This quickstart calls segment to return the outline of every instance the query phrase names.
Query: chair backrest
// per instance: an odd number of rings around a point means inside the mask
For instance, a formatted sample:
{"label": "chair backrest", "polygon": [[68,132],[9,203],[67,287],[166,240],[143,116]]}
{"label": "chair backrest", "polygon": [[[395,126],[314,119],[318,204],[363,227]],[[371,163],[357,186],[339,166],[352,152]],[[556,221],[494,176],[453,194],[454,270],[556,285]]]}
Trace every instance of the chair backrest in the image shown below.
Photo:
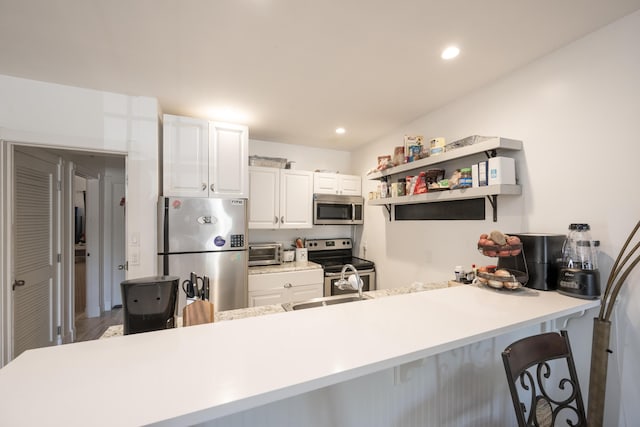
{"label": "chair backrest", "polygon": [[568,426],[586,426],[585,410],[567,332],[562,330],[561,333],[546,333],[522,339],[513,343],[503,351],[502,356],[519,427],[533,426],[548,427],[559,425]]}
{"label": "chair backrest", "polygon": [[121,287],[123,306],[123,331],[124,335],[142,332],[171,328],[175,327],[175,315],[177,303],[177,295],[179,278],[174,276],[151,276],[121,282]]}
{"label": "chair backrest", "polygon": [[214,322],[214,306],[211,302],[203,300],[196,300],[184,307],[183,312],[183,326],[189,326]]}

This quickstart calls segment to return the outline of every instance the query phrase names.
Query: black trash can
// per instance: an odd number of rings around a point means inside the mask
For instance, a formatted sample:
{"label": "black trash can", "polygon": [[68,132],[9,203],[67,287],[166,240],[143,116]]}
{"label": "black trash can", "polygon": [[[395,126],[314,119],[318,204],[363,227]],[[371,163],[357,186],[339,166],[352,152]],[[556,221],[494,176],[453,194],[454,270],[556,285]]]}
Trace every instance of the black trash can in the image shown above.
{"label": "black trash can", "polygon": [[123,330],[124,335],[171,328],[175,327],[178,288],[179,278],[175,276],[149,276],[121,282],[121,289],[123,305],[123,315],[124,319]]}

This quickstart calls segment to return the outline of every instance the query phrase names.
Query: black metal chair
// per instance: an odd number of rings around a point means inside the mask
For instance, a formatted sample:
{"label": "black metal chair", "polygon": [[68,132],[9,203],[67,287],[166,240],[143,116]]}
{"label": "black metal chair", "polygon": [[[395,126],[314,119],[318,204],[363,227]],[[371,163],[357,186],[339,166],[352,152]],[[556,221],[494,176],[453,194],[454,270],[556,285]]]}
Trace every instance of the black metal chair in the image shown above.
{"label": "black metal chair", "polygon": [[587,426],[585,410],[568,337],[567,330],[559,333],[546,333],[521,339],[508,346],[502,353],[502,357],[508,381],[517,420],[520,427],[547,427],[564,425],[569,426]]}
{"label": "black metal chair", "polygon": [[123,306],[123,331],[125,335],[164,329],[175,327],[175,319],[179,278],[174,276],[151,276],[121,282],[121,287]]}

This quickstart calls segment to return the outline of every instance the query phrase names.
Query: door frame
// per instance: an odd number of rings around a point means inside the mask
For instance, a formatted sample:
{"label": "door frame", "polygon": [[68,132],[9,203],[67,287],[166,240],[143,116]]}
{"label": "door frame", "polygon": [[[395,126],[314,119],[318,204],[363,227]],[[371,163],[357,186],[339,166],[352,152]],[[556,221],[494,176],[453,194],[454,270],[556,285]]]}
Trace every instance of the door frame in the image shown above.
{"label": "door frame", "polygon": [[[104,240],[102,262],[104,286],[103,289],[103,311],[111,311],[115,306],[122,305],[120,293],[120,281],[125,280],[126,274],[127,247],[126,242],[126,209],[122,228],[114,228],[118,208],[123,210],[122,200],[114,196],[114,190],[116,186],[123,186],[123,191],[121,197],[126,198],[126,184],[124,175],[114,174],[108,169],[105,172],[103,183],[103,195],[104,209],[102,209],[104,217],[103,238]],[[117,240],[109,237],[119,235],[119,231],[122,231],[122,246],[117,248],[113,243]],[[116,249],[120,250],[121,261],[117,262]],[[122,271],[123,280],[119,280],[120,275],[117,276],[116,269]]]}
{"label": "door frame", "polygon": [[12,149],[9,144],[0,140],[0,180],[0,271],[1,275],[0,280],[0,313],[0,333],[4,339],[0,339],[0,366],[3,366],[11,360],[13,338],[12,331],[12,320],[13,315],[12,304],[9,303],[10,299],[10,284],[11,273],[8,268],[9,254],[11,247],[8,243],[11,239],[12,230],[8,225],[8,209],[11,204],[7,202],[10,191],[9,183],[11,182],[13,160]]}

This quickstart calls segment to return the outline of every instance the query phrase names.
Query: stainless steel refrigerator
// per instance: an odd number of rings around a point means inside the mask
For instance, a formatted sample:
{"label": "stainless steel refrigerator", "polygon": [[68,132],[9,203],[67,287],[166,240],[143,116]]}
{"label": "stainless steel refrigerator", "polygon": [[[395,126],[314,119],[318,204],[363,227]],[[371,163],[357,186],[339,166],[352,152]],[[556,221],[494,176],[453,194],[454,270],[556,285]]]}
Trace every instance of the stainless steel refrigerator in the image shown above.
{"label": "stainless steel refrigerator", "polygon": [[159,217],[158,252],[159,270],[162,274],[180,277],[180,285],[178,305],[179,315],[186,304],[186,295],[182,288],[183,281],[190,279],[190,272],[209,277],[209,300],[213,302],[215,311],[222,311],[247,307],[248,257],[247,230],[247,199],[227,199],[160,197],[158,205]]}

